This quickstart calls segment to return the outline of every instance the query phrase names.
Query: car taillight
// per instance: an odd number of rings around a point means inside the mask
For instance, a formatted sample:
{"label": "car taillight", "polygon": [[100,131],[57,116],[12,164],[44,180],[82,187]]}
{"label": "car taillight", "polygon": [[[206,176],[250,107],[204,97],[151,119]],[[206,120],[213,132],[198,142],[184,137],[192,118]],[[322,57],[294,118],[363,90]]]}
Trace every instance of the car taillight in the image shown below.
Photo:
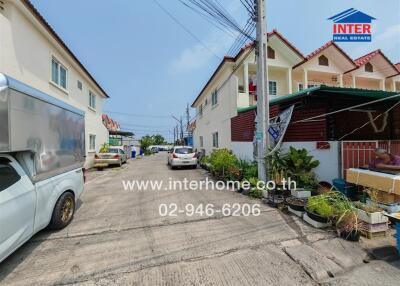
{"label": "car taillight", "polygon": [[176,154],[174,152],[173,154],[173,158],[178,158]]}
{"label": "car taillight", "polygon": [[117,159],[121,158],[120,157],[119,155],[116,155],[112,158]]}
{"label": "car taillight", "polygon": [[86,169],[84,168],[82,168],[83,178],[85,184],[86,181]]}
{"label": "car taillight", "polygon": [[96,153],[94,157],[96,159],[100,159],[100,158]]}

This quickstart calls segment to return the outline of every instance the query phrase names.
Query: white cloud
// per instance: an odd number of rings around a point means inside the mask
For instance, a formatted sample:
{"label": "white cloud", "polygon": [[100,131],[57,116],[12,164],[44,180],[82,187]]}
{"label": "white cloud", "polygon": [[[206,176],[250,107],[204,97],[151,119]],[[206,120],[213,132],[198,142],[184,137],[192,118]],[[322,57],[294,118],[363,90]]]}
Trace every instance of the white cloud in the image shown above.
{"label": "white cloud", "polygon": [[[228,35],[213,27],[214,31],[207,36],[205,40],[201,40],[204,45],[198,43],[183,50],[179,57],[172,61],[169,67],[169,72],[172,74],[183,73],[197,70],[209,65],[212,60],[216,60],[216,54],[221,60],[234,41],[234,39]],[[239,19],[244,17],[240,14],[243,10],[240,1],[228,0],[225,2],[227,9],[234,19]]]}
{"label": "white cloud", "polygon": [[390,26],[386,29],[380,34],[377,35],[377,42],[382,41],[391,40],[395,40],[399,41],[400,39],[400,24],[395,25],[391,26]]}
{"label": "white cloud", "polygon": [[370,52],[373,50],[380,49],[384,51],[382,52],[388,53],[389,58],[395,61],[400,59],[400,23],[395,25],[389,26],[386,28],[381,27],[383,26],[375,25],[375,27],[377,32],[372,34],[372,42],[367,45],[359,45],[351,51],[352,55],[357,57]]}
{"label": "white cloud", "polygon": [[169,68],[169,72],[174,74],[187,72],[203,68],[209,64],[211,60],[216,60],[216,55],[222,58],[224,54],[232,43],[233,39],[228,36],[224,36],[218,35],[215,33],[207,39],[209,40],[203,42],[207,47],[206,49],[202,44],[198,43],[188,48],[184,49],[178,58],[174,59],[171,63]]}

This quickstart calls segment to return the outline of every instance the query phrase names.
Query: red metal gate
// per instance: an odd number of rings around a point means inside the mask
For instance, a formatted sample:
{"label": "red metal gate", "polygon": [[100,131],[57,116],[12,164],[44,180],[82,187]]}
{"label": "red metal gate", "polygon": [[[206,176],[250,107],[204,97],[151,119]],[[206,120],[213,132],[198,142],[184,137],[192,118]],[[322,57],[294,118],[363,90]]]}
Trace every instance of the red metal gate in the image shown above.
{"label": "red metal gate", "polygon": [[342,175],[345,179],[345,174],[347,169],[351,168],[355,168],[359,167],[366,166],[372,161],[374,155],[373,152],[376,148],[382,148],[388,150],[391,154],[400,155],[400,140],[380,141],[342,141],[341,146],[341,155]]}

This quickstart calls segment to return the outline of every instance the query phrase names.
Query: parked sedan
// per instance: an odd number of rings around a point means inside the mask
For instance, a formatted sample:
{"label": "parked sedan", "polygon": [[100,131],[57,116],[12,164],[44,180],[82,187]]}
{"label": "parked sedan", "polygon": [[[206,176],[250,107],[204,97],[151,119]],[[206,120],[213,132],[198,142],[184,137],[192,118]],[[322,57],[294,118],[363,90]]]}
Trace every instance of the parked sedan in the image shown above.
{"label": "parked sedan", "polygon": [[188,167],[196,168],[197,166],[197,155],[194,151],[192,147],[188,146],[176,146],[169,152],[168,157],[168,165],[170,165],[172,169],[179,167],[190,166]]}
{"label": "parked sedan", "polygon": [[109,166],[110,165],[117,165],[121,166],[122,164],[127,162],[127,156],[125,152],[122,148],[114,147],[113,148],[109,148],[107,152],[105,153],[97,153],[95,156],[94,163],[94,167],[98,169],[102,169]]}

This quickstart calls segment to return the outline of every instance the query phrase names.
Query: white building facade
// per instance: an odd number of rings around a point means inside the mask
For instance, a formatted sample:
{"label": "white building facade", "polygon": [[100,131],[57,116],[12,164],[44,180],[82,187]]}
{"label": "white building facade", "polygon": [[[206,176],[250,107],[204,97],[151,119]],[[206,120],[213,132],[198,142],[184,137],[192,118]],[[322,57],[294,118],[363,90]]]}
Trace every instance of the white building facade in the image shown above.
{"label": "white building facade", "polygon": [[109,97],[106,93],[74,55],[28,0],[2,0],[0,4],[0,72],[5,74],[69,104],[85,112],[86,153],[87,157],[85,167],[90,168],[93,163],[95,152],[99,150],[102,144],[108,142],[108,132],[102,121],[103,100]]}

